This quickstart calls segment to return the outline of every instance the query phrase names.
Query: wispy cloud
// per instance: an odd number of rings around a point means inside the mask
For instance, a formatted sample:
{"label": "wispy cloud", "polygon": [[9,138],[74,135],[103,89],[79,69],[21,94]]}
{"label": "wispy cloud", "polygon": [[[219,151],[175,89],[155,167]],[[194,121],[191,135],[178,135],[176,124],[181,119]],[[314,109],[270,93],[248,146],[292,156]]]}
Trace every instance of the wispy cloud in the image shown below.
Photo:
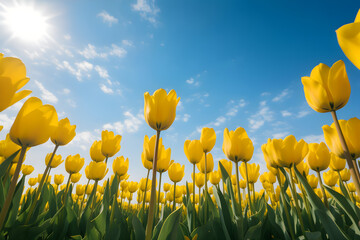
{"label": "wispy cloud", "polygon": [[155,6],[155,0],[137,0],[135,4],[132,5],[132,9],[135,11],[139,12],[141,17],[146,20],[153,24],[155,24],[157,23],[157,19],[156,18],[159,11],[160,13],[160,9]]}
{"label": "wispy cloud", "polygon": [[305,110],[301,111],[299,111],[297,115],[297,118],[302,118],[310,114],[312,112]]}
{"label": "wispy cloud", "polygon": [[289,132],[280,132],[272,134],[272,138],[276,138],[277,139],[287,137],[285,136],[289,135]]}
{"label": "wispy cloud", "polygon": [[95,70],[99,75],[100,77],[104,79],[108,79],[109,77],[109,75],[107,69],[105,69],[105,68],[98,65],[96,65],[94,69],[95,69]]}
{"label": "wispy cloud", "polygon": [[305,142],[310,143],[316,143],[325,142],[324,135],[322,134],[318,135],[308,135],[301,138],[304,139]]}
{"label": "wispy cloud", "polygon": [[58,60],[54,60],[54,64],[55,64],[57,69],[65,70],[69,72],[71,74],[75,76],[78,81],[82,81],[84,76],[89,77],[92,75],[90,73],[93,68],[93,65],[87,61],[77,62],[74,65],[76,66],[72,66],[68,61],[64,61],[60,62]]}
{"label": "wispy cloud", "polygon": [[110,27],[113,23],[114,24],[118,23],[118,19],[111,15],[107,12],[104,10],[102,11],[96,15],[101,18],[103,22],[108,24]]}
{"label": "wispy cloud", "polygon": [[100,84],[100,88],[104,93],[109,94],[113,94],[114,93],[113,89],[112,89],[104,84]]}
{"label": "wispy cloud", "polygon": [[247,103],[246,102],[244,99],[240,99],[239,101],[232,100],[227,104],[231,106],[227,113],[226,114],[226,115],[231,117],[236,116],[239,110],[239,108],[241,108],[245,107]]}
{"label": "wispy cloud", "polygon": [[132,41],[130,40],[128,40],[124,39],[123,41],[122,39],[122,44],[125,46],[133,47],[134,45]]}
{"label": "wispy cloud", "polygon": [[254,131],[258,129],[263,126],[266,122],[271,122],[273,119],[273,113],[267,105],[266,101],[263,101],[259,103],[260,107],[259,110],[248,119],[251,131]]}
{"label": "wispy cloud", "polygon": [[287,96],[288,96],[290,92],[289,93],[289,89],[284,89],[279,95],[275,96],[272,100],[274,102],[278,102],[282,100]]}
{"label": "wispy cloud", "polygon": [[120,134],[122,134],[126,132],[128,133],[132,133],[137,132],[144,121],[143,116],[140,112],[136,115],[133,114],[129,111],[127,111],[123,113],[124,117],[124,119],[125,120],[112,123],[108,123],[104,125],[103,124],[103,129],[113,130]]}
{"label": "wispy cloud", "polygon": [[284,111],[281,111],[281,115],[284,117],[287,117],[292,116],[292,113],[286,110],[282,110]]}
{"label": "wispy cloud", "polygon": [[41,98],[44,100],[49,102],[50,103],[54,104],[58,102],[58,98],[51,92],[44,87],[43,84],[36,80],[34,81],[36,85],[39,89],[41,93]]}
{"label": "wispy cloud", "polygon": [[79,51],[79,54],[86,58],[86,59],[105,58],[107,58],[110,54],[110,56],[114,56],[122,58],[126,56],[127,52],[124,48],[119,46],[115,44],[111,44],[111,47],[106,47],[102,49],[98,49],[93,45],[89,43],[83,50]]}
{"label": "wispy cloud", "polygon": [[109,53],[110,55],[119,57],[121,58],[126,56],[127,52],[124,48],[120,47],[115,44],[112,44],[112,47]]}

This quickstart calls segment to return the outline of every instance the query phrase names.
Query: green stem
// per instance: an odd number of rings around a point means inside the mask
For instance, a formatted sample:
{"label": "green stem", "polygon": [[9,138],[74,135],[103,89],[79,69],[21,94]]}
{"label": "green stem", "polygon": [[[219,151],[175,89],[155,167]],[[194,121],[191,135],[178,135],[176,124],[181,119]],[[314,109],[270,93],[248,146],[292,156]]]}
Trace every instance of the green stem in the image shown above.
{"label": "green stem", "polygon": [[318,176],[321,188],[322,193],[323,195],[324,203],[327,208],[329,208],[326,194],[323,184],[321,176],[320,171],[316,171]]}
{"label": "green stem", "polygon": [[15,191],[16,185],[19,175],[21,168],[21,166],[23,162],[27,148],[28,147],[22,147],[21,150],[18,163],[11,181],[7,195],[6,199],[3,206],[2,207],[0,215],[0,232],[2,229],[8,212],[13,196]]}
{"label": "green stem", "polygon": [[290,235],[292,239],[293,240],[295,240],[295,235],[294,230],[292,226],[291,221],[289,214],[288,208],[286,202],[285,196],[285,192],[282,185],[281,180],[280,173],[278,169],[277,171],[277,176],[280,188],[280,194],[283,201],[285,216],[286,214],[287,221],[289,228]]}
{"label": "green stem", "polygon": [[175,198],[176,200],[175,196],[176,198],[176,182],[174,182],[174,190],[173,199],[174,197],[173,202],[173,207],[172,211],[174,211],[176,206],[175,204],[176,204]]}
{"label": "green stem", "polygon": [[79,213],[80,216],[82,209],[83,205],[86,195],[88,187],[90,180],[89,178],[84,191],[84,196],[81,202]]}
{"label": "green stem", "polygon": [[155,148],[154,152],[154,156],[152,178],[152,183],[150,199],[150,204],[149,206],[148,219],[145,234],[145,240],[149,240],[152,238],[152,234],[154,218],[154,209],[156,202],[156,196],[155,198],[156,192],[156,171],[158,156],[158,148],[160,137],[160,130],[157,130]]}
{"label": "green stem", "polygon": [[196,196],[195,191],[195,162],[193,165],[193,177],[194,175],[193,180],[193,204],[194,208],[193,221],[194,222],[193,229],[195,229],[196,225],[196,214],[195,201],[196,197],[195,194]]}
{"label": "green stem", "polygon": [[91,206],[91,212],[90,216],[93,214],[94,208],[96,201],[96,195],[98,183],[98,180],[95,180],[95,182],[93,190],[93,198]]}
{"label": "green stem", "polygon": [[237,182],[236,182],[238,197],[239,201],[240,213],[240,218],[242,218],[242,211],[241,196],[240,192],[239,177],[239,173],[238,162],[235,162],[236,170],[235,168]]}
{"label": "green stem", "polygon": [[[119,183],[118,183],[114,196],[111,209],[110,222],[110,226],[112,225],[114,217],[115,205],[116,203],[117,205],[117,195]],[[117,179],[118,175],[117,177],[117,173],[115,173],[114,179]]]}
{"label": "green stem", "polygon": [[250,188],[248,178],[248,173],[247,162],[245,162],[245,166],[246,178],[247,187],[248,191],[248,195],[250,208],[250,212],[251,214],[253,213],[252,200],[251,202]]}
{"label": "green stem", "polygon": [[159,213],[159,206],[160,200],[161,186],[162,172],[158,173],[160,174],[159,179],[158,194],[157,201],[156,214],[155,216],[157,217]]}
{"label": "green stem", "polygon": [[147,189],[148,181],[150,170],[149,168],[148,170],[145,184],[145,189],[144,194],[142,208],[144,212],[145,206],[146,195]]}

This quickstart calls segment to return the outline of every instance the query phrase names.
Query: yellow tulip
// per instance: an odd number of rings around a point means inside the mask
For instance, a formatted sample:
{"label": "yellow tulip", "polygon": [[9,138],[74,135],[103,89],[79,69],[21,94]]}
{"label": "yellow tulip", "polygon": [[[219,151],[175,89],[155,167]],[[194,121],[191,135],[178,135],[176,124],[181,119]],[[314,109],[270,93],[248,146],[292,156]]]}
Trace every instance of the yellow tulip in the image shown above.
{"label": "yellow tulip", "polygon": [[349,183],[348,186],[349,191],[353,193],[354,192],[356,192],[356,189],[354,183]]}
{"label": "yellow tulip", "polygon": [[31,187],[36,185],[38,183],[37,178],[29,178],[28,183]]}
{"label": "yellow tulip", "polygon": [[336,30],[336,31],[338,42],[340,46],[344,53],[347,57],[356,67],[360,69],[360,15],[360,9],[354,21],[354,22],[343,26]]}
{"label": "yellow tulip", "polygon": [[350,180],[351,175],[349,170],[346,168],[345,168],[341,171],[340,172],[340,173],[342,181],[346,182]]}
{"label": "yellow tulip", "polygon": [[85,185],[77,184],[76,187],[76,195],[80,196],[84,194],[85,192]]}
{"label": "yellow tulip", "polygon": [[93,180],[102,180],[105,176],[107,174],[108,170],[106,167],[106,163],[104,162],[96,162],[92,161],[88,166],[89,166],[89,174]]}
{"label": "yellow tulip", "polygon": [[146,186],[146,178],[142,178],[139,183],[140,187],[139,185],[140,190],[144,192],[146,187],[146,191],[150,190],[151,184],[151,179],[148,179],[148,182]]}
{"label": "yellow tulip", "polygon": [[122,156],[115,158],[112,165],[113,171],[115,173],[119,176],[122,176],[126,174],[128,170],[129,166],[129,160],[127,157],[126,159]]}
{"label": "yellow tulip", "polygon": [[[211,173],[214,167],[214,162],[213,157],[211,153],[207,153],[206,158],[206,173]],[[205,154],[204,154],[201,161],[196,165],[201,173],[205,173]]]}
{"label": "yellow tulip", "polygon": [[318,172],[327,169],[330,163],[330,153],[325,143],[321,142],[320,144],[316,143],[312,143],[308,144],[309,150],[309,151],[306,157],[307,161],[308,164],[311,169]]}
{"label": "yellow tulip", "polygon": [[163,188],[164,191],[167,192],[170,190],[171,184],[168,183],[164,183]]}
{"label": "yellow tulip", "polygon": [[224,159],[221,159],[220,161],[219,159],[218,166],[220,177],[222,177],[220,167],[220,163],[221,163],[227,172],[230,177],[232,174],[232,162],[228,160]]}
{"label": "yellow tulip", "polygon": [[54,183],[57,185],[61,185],[63,183],[64,179],[64,175],[60,174],[55,174],[54,177]]}
{"label": "yellow tulip", "polygon": [[10,171],[9,169],[9,173],[12,177],[14,175],[16,167],[17,167],[18,163],[13,163],[11,166]]}
{"label": "yellow tulip", "polygon": [[312,175],[308,175],[307,178],[307,180],[309,184],[313,189],[317,188],[318,182],[318,178],[316,176]]}
{"label": "yellow tulip", "polygon": [[176,91],[172,90],[167,94],[164,89],[157,89],[152,96],[147,91],[144,95],[144,114],[145,120],[151,128],[157,131],[160,131],[168,129],[174,121],[176,116],[176,107],[181,98],[177,98]]}
{"label": "yellow tulip", "polygon": [[58,117],[56,111],[54,107],[50,105],[43,105],[40,99],[34,97],[30,97],[24,104],[20,110],[10,130],[10,137],[12,141],[20,146],[27,147],[32,147],[46,142],[54,132],[56,130],[58,123]]}
{"label": "yellow tulip", "polygon": [[[155,145],[156,141],[156,135],[153,135],[150,139],[146,134],[144,138],[143,148],[143,152],[145,159],[151,162],[153,162],[154,158]],[[159,149],[162,145],[162,138],[160,138],[159,141]]]}
{"label": "yellow tulip", "polygon": [[280,166],[289,168],[294,165],[296,165],[302,161],[308,152],[308,146],[306,142],[302,139],[298,142],[293,135],[289,135],[284,140],[280,139],[274,139],[270,141],[268,154],[271,154],[273,159],[276,159],[277,165]]}
{"label": "yellow tulip", "polygon": [[16,92],[27,84],[30,79],[26,77],[26,70],[25,66],[21,60],[17,58],[9,57],[3,57],[3,54],[0,54],[0,112],[24,98],[29,95],[32,91],[26,90]]}
{"label": "yellow tulip", "polygon": [[239,186],[241,189],[245,189],[246,187],[246,180],[242,180],[244,179],[240,180],[239,185]]}
{"label": "yellow tulip", "polygon": [[237,180],[236,175],[232,175],[231,177],[231,181],[232,185],[236,186],[237,182]]}
{"label": "yellow tulip", "polygon": [[[267,143],[262,145],[261,147],[264,157],[265,160],[267,164],[268,169],[277,172],[277,168],[279,168],[279,166],[277,162],[277,156],[276,151],[275,151],[273,142],[276,141],[278,141],[278,139],[273,139],[275,140],[268,139]],[[274,169],[276,170],[273,170]]]}
{"label": "yellow tulip", "polygon": [[0,125],[0,133],[2,131],[3,127],[4,126]]}
{"label": "yellow tulip", "polygon": [[195,176],[195,183],[198,188],[202,188],[200,187],[204,186],[205,182],[205,175],[202,173],[196,173]]}
{"label": "yellow tulip", "polygon": [[105,160],[105,156],[102,154],[101,150],[102,142],[100,141],[94,141],[90,149],[90,156],[92,160],[97,162],[101,162]]}
{"label": "yellow tulip", "polygon": [[114,132],[105,130],[103,131],[102,132],[102,138],[101,151],[104,156],[108,158],[114,156],[120,149],[120,143],[122,136],[120,135],[115,135]]}
{"label": "yellow tulip", "polygon": [[26,175],[30,175],[34,170],[34,167],[30,165],[23,165],[22,172],[22,174],[26,176]]}
{"label": "yellow tulip", "polygon": [[[2,156],[6,159],[8,158],[17,151],[21,149],[21,147],[13,142],[10,138],[10,136],[11,135],[7,134],[5,140],[0,141],[0,156]],[[20,160],[19,159],[20,154],[18,153],[12,162],[15,163],[16,163]]]}
{"label": "yellow tulip", "polygon": [[71,175],[71,182],[73,183],[77,183],[80,179],[82,175],[83,174],[77,173],[75,173]]}
{"label": "yellow tulip", "polygon": [[338,173],[335,172],[331,170],[327,171],[329,172],[324,172],[323,175],[324,183],[329,186],[331,187],[335,186],[339,178],[339,177]]}
{"label": "yellow tulip", "polygon": [[310,77],[302,77],[302,83],[304,87],[305,96],[308,103],[310,107],[316,111],[321,113],[333,111],[340,109],[347,103],[350,96],[351,88],[346,71],[344,62],[340,60],[333,64],[331,68],[326,65],[321,63],[314,68],[311,73]]}
{"label": "yellow tulip", "polygon": [[336,171],[340,171],[344,169],[346,165],[346,160],[337,156],[333,153],[331,152],[330,164],[329,166],[331,170]]}
{"label": "yellow tulip", "polygon": [[178,163],[173,163],[170,167],[169,166],[168,173],[170,180],[176,183],[181,181],[184,176],[184,173],[185,165],[182,165],[182,166]]}
{"label": "yellow tulip", "polygon": [[[55,154],[53,158],[51,163],[50,168],[55,168],[59,166],[63,161],[64,163],[64,160],[62,160],[62,156],[61,155],[57,155]],[[45,162],[46,166],[47,166],[49,162],[52,155],[52,153],[48,153],[45,158]]]}
{"label": "yellow tulip", "polygon": [[184,150],[185,154],[188,159],[190,163],[195,164],[199,163],[201,160],[203,156],[203,148],[201,142],[198,140],[186,140],[184,144]]}
{"label": "yellow tulip", "polygon": [[70,122],[68,118],[63,118],[65,119],[62,119],[58,122],[58,126],[55,131],[51,136],[51,140],[55,145],[62,146],[67,144],[75,137],[76,133],[75,134],[76,125],[70,125]]}
{"label": "yellow tulip", "polygon": [[214,171],[209,174],[209,178],[210,182],[214,185],[217,185],[220,181],[220,175],[219,171]]}
{"label": "yellow tulip", "polygon": [[70,174],[77,173],[80,171],[84,164],[84,158],[81,158],[79,154],[77,154],[73,156],[70,155],[66,158],[65,163],[65,167],[66,171]]}
{"label": "yellow tulip", "polygon": [[200,140],[201,144],[202,144],[203,150],[205,153],[210,152],[214,146],[216,142],[216,134],[214,129],[213,128],[209,128],[206,127],[202,128]]}
{"label": "yellow tulip", "polygon": [[158,159],[156,169],[159,172],[163,172],[167,171],[170,166],[174,161],[169,159],[171,158],[171,149],[169,148],[165,150],[164,146],[162,146],[159,148]]}
{"label": "yellow tulip", "polygon": [[145,152],[142,152],[141,157],[143,166],[147,169],[150,170],[152,170],[152,162],[147,160],[147,158],[145,156]]}
{"label": "yellow tulip", "polygon": [[263,174],[265,181],[270,182],[268,183],[274,184],[276,181],[276,176],[271,172],[264,172]]}
{"label": "yellow tulip", "polygon": [[305,161],[302,161],[296,165],[297,170],[304,176],[304,175],[307,176],[309,172],[309,166],[306,162],[305,164]]}
{"label": "yellow tulip", "polygon": [[132,193],[136,192],[138,189],[138,183],[136,182],[131,181],[130,183],[129,181],[128,190],[131,194]]}
{"label": "yellow tulip", "polygon": [[[248,180],[249,183],[256,183],[259,177],[260,173],[259,174],[260,166],[261,165],[254,163],[250,164],[247,164],[248,174],[249,179]],[[242,177],[246,180],[246,175],[245,162],[242,162],[239,168],[240,173]]]}
{"label": "yellow tulip", "polygon": [[[356,159],[360,157],[360,135],[358,134],[360,131],[360,120],[355,117],[348,120],[339,120],[339,124],[344,136],[347,145],[352,158],[352,159]],[[331,151],[341,158],[345,158],[345,154],[340,142],[340,140],[334,124],[334,122],[331,126],[325,125],[322,127],[323,129],[325,140]]]}
{"label": "yellow tulip", "polygon": [[224,153],[227,157],[230,160],[234,162],[244,161],[245,162],[249,161],[252,157],[254,149],[253,143],[252,142],[243,128],[239,127],[234,131],[230,131],[226,128],[225,127],[224,134],[224,139],[222,148]]}

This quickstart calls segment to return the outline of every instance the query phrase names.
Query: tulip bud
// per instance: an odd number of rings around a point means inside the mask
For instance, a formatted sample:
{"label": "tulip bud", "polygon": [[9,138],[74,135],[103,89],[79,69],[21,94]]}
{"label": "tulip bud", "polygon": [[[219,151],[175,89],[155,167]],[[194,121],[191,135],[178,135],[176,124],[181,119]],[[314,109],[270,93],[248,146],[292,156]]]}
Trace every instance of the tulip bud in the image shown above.
{"label": "tulip bud", "polygon": [[30,165],[23,165],[22,172],[23,175],[29,175],[34,171],[34,167]]}
{"label": "tulip bud", "polygon": [[119,176],[122,176],[126,174],[128,170],[129,166],[129,160],[127,157],[126,159],[122,156],[115,158],[112,165],[113,171],[115,173]]}
{"label": "tulip bud", "polygon": [[200,140],[201,144],[202,144],[203,150],[205,153],[210,152],[214,146],[216,141],[216,134],[214,129],[213,128],[209,128],[205,127],[206,128],[202,128]]}
{"label": "tulip bud", "polygon": [[[208,153],[206,156],[206,173],[211,173],[214,167],[214,162],[213,157],[211,153]],[[201,173],[205,173],[205,154],[204,154],[202,159],[197,165],[197,167]]]}
{"label": "tulip bud", "polygon": [[185,154],[188,159],[190,163],[195,164],[199,163],[201,160],[204,154],[203,152],[203,148],[201,142],[198,140],[186,140],[184,144],[184,150]]}
{"label": "tulip bud", "polygon": [[[55,168],[59,166],[63,161],[64,163],[64,160],[62,160],[62,156],[61,155],[57,155],[55,154],[51,162],[50,168]],[[52,153],[48,153],[45,158],[45,161],[46,167],[49,163],[50,159],[52,155]]]}
{"label": "tulip bud", "polygon": [[73,156],[70,155],[66,158],[65,163],[65,167],[66,171],[70,174],[76,173],[80,171],[84,164],[84,158],[81,158],[79,154],[77,154]]}
{"label": "tulip bud", "polygon": [[104,162],[90,162],[89,167],[89,174],[92,178],[94,180],[102,180],[105,176],[107,174],[108,170],[106,167],[106,163]]}
{"label": "tulip bud", "polygon": [[176,183],[181,181],[184,175],[184,173],[185,165],[182,166],[178,163],[174,163],[169,167],[168,172],[170,180]]}
{"label": "tulip bud", "polygon": [[105,160],[105,156],[102,154],[101,150],[102,142],[100,141],[94,141],[90,149],[90,156],[92,160],[97,162],[101,162]]}
{"label": "tulip bud", "polygon": [[63,119],[58,122],[58,126],[54,132],[51,136],[51,141],[56,145],[62,146],[67,144],[75,137],[76,133],[75,134],[76,125],[70,125],[70,122],[68,118],[64,118],[66,119]]}
{"label": "tulip bud", "polygon": [[57,185],[61,185],[62,184],[64,180],[64,176],[61,174],[57,175],[56,173],[54,176],[54,183]]}
{"label": "tulip bud", "polygon": [[73,183],[77,183],[80,179],[82,175],[83,174],[77,173],[73,173],[71,176],[71,182]]}
{"label": "tulip bud", "polygon": [[[260,173],[259,174],[260,166],[260,165],[255,163],[251,164],[248,164],[247,162],[248,178],[248,182],[251,183],[256,183],[259,177]],[[240,173],[242,177],[246,180],[247,177],[246,176],[245,162],[242,162],[239,168]]]}
{"label": "tulip bud", "polygon": [[311,143],[307,146],[309,146],[309,151],[306,157],[309,167],[313,170],[318,172],[327,169],[330,163],[330,154],[328,149],[324,142],[319,143],[321,144],[315,143]]}
{"label": "tulip bud", "polygon": [[115,155],[120,149],[120,143],[122,136],[120,135],[115,135],[114,132],[105,130],[103,131],[102,132],[102,139],[101,150],[102,154],[106,157],[111,157]]}
{"label": "tulip bud", "polygon": [[239,127],[234,131],[229,131],[226,127],[224,131],[224,137],[223,146],[222,148],[224,153],[227,157],[230,160],[234,162],[245,161],[245,162],[249,161],[252,157],[254,149],[253,143],[252,142],[243,128]]}

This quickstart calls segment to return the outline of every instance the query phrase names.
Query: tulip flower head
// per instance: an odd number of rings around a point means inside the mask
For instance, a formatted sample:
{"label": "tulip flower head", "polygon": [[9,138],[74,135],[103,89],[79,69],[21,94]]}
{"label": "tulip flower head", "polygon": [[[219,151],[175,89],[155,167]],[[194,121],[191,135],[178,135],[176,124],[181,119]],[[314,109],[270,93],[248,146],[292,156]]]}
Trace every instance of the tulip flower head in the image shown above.
{"label": "tulip flower head", "polygon": [[90,175],[91,179],[96,180],[98,181],[103,179],[107,173],[108,171],[108,169],[106,167],[106,163],[104,162],[97,162],[92,161],[89,165],[89,177]]}
{"label": "tulip flower head", "polygon": [[83,174],[77,173],[75,173],[71,175],[71,182],[73,183],[77,183],[80,179],[82,175]]}
{"label": "tulip flower head", "polygon": [[29,178],[28,183],[31,187],[36,185],[38,182],[37,178]]}
{"label": "tulip flower head", "polygon": [[176,107],[181,98],[177,98],[176,91],[172,90],[167,94],[164,89],[157,89],[152,96],[147,91],[144,95],[144,116],[146,121],[150,127],[157,131],[160,131],[168,129],[174,121],[176,116]]}
{"label": "tulip flower head", "polygon": [[55,174],[54,177],[54,183],[57,185],[61,185],[63,183],[64,179],[64,175],[60,174],[59,175]]}
{"label": "tulip flower head", "polygon": [[34,170],[34,167],[30,165],[23,165],[22,168],[22,174],[26,176],[26,175],[30,175]]}
{"label": "tulip flower head", "polygon": [[144,167],[145,168],[149,170],[152,170],[152,162],[147,160],[146,155],[145,157],[145,152],[143,151],[141,155],[142,163]]}
{"label": "tulip flower head", "polygon": [[224,137],[223,146],[222,148],[224,153],[227,157],[230,160],[234,162],[244,161],[245,162],[249,161],[252,157],[254,149],[253,143],[252,142],[243,128],[239,127],[234,131],[229,131],[226,127],[224,131]]}
{"label": "tulip flower head", "polygon": [[115,158],[112,165],[113,171],[115,173],[119,176],[122,176],[126,174],[128,170],[129,166],[129,160],[127,157],[126,159],[122,156]]}
{"label": "tulip flower head", "polygon": [[182,166],[178,163],[174,163],[169,167],[168,172],[170,180],[176,183],[181,181],[184,176],[184,173],[185,165],[182,165]]}
{"label": "tulip flower head", "polygon": [[216,142],[216,134],[214,129],[213,128],[209,128],[206,127],[202,128],[200,140],[201,144],[202,144],[203,150],[205,153],[210,152],[214,146]]}
{"label": "tulip flower head", "polygon": [[359,10],[356,17],[354,22],[343,26],[336,30],[337,37],[339,45],[348,59],[358,68],[360,69],[360,10]]}
{"label": "tulip flower head", "polygon": [[201,160],[204,154],[202,145],[200,141],[201,140],[186,140],[184,144],[184,150],[185,154],[188,159],[190,163],[195,164],[199,163]]}
{"label": "tulip flower head", "polygon": [[114,132],[105,130],[103,130],[102,133],[102,138],[101,151],[104,156],[108,158],[114,156],[120,149],[120,143],[122,136],[120,135],[115,135]]}
{"label": "tulip flower head", "polygon": [[171,149],[169,148],[165,150],[164,146],[162,146],[159,148],[158,159],[157,165],[156,167],[158,172],[166,172],[170,166],[174,161],[169,159],[171,158]]}
{"label": "tulip flower head", "polygon": [[[144,138],[143,148],[143,152],[144,156],[147,161],[153,162],[154,158],[155,145],[156,141],[156,135],[153,135],[150,139],[146,134]],[[162,145],[162,138],[160,138],[159,141],[159,149]]]}
{"label": "tulip flower head", "polygon": [[220,163],[221,163],[223,167],[224,167],[230,177],[232,174],[232,162],[230,160],[222,159],[220,160],[219,160],[218,164],[219,174],[220,172],[220,177],[222,177],[221,172]]}
{"label": "tulip flower head", "polygon": [[[6,159],[10,157],[12,155],[17,151],[21,149],[21,145],[20,147],[17,143],[16,145],[10,138],[10,136],[11,135],[7,134],[5,140],[1,140],[0,143],[0,156],[3,156],[5,160]],[[20,154],[18,153],[12,162],[15,163],[16,163],[20,160],[19,159]]]}
{"label": "tulip flower head", "polygon": [[338,173],[335,172],[331,170],[328,171],[323,173],[323,177],[324,181],[325,184],[331,187],[335,186],[338,181],[339,177]]}
{"label": "tulip flower head", "polygon": [[80,171],[84,164],[84,158],[81,158],[79,154],[75,154],[77,155],[70,155],[66,158],[65,163],[65,167],[66,171],[70,174],[78,173]]}
{"label": "tulip flower head", "polygon": [[51,141],[56,145],[62,146],[67,144],[75,137],[76,133],[75,134],[76,125],[70,125],[70,122],[68,118],[63,118],[65,119],[61,119],[58,123],[58,126],[54,132],[51,136]]}
{"label": "tulip flower head", "polygon": [[97,162],[101,162],[105,160],[105,156],[103,155],[101,150],[102,142],[100,141],[94,141],[90,149],[90,156],[92,160]]}
{"label": "tulip flower head", "polygon": [[319,172],[327,169],[330,163],[330,160],[331,156],[329,151],[325,143],[321,142],[320,144],[316,143],[312,143],[308,144],[309,150],[309,151],[306,157],[309,167],[313,170]]}
{"label": "tulip flower head", "polygon": [[217,185],[220,181],[220,176],[219,169],[218,171],[214,171],[209,174],[209,178],[210,182],[214,185]]}
{"label": "tulip flower head", "polygon": [[[211,173],[214,167],[214,162],[213,157],[211,153],[207,153],[206,156],[206,173]],[[197,168],[198,168],[200,172],[205,174],[205,154],[203,154],[202,160],[197,164]]]}
{"label": "tulip flower head", "polygon": [[[55,168],[59,166],[63,161],[64,163],[64,160],[62,160],[62,156],[61,155],[57,155],[55,154],[51,162],[50,168]],[[52,153],[48,153],[45,158],[45,162],[46,166],[47,166],[49,162],[52,155]]]}
{"label": "tulip flower head", "polygon": [[325,64],[321,63],[314,68],[311,73],[309,77],[302,77],[302,83],[304,87],[305,97],[310,107],[316,111],[322,113],[333,111],[340,109],[345,106],[349,99],[351,90],[350,84],[348,78],[346,71],[344,62],[342,60],[338,60],[331,68]]}
{"label": "tulip flower head", "polygon": [[[248,174],[249,180],[248,178],[249,183],[256,183],[259,177],[260,173],[259,174],[260,166],[261,165],[254,163],[250,164],[247,164]],[[245,162],[242,162],[239,168],[240,173],[242,177],[246,180],[246,175]]]}
{"label": "tulip flower head", "polygon": [[330,155],[331,155],[330,160],[330,164],[329,166],[331,170],[336,171],[340,171],[344,169],[346,165],[346,160],[342,158],[338,157],[338,156],[331,152]]}
{"label": "tulip flower head", "polygon": [[11,57],[3,57],[3,54],[0,54],[0,112],[24,98],[29,95],[32,91],[26,90],[16,92],[27,84],[30,79],[26,77],[26,68],[24,64],[20,59]]}

